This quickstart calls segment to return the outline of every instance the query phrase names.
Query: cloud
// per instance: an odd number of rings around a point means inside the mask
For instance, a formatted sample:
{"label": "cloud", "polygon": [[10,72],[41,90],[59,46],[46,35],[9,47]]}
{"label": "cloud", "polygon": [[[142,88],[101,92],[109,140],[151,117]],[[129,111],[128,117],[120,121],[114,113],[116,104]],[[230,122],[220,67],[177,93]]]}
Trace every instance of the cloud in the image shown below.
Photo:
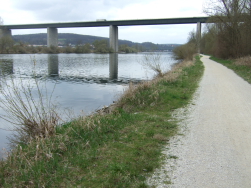
{"label": "cloud", "polygon": [[14,0],[14,7],[19,10],[28,11],[32,13],[37,20],[52,21],[75,21],[94,20],[101,17],[108,18],[106,19],[116,18],[120,11],[125,7],[132,5],[136,3],[142,4],[152,1],[150,0],[126,0],[128,1],[120,0],[70,0],[72,1],[66,0],[45,0],[41,1],[27,0]]}
{"label": "cloud", "polygon": [[54,3],[51,1],[45,0],[41,1],[27,0],[22,1],[14,0],[14,4],[13,4],[15,8],[19,10],[29,11],[33,12],[31,11],[42,11],[46,9],[48,7],[53,6]]}
{"label": "cloud", "polygon": [[[205,16],[202,12],[202,6],[203,0],[177,0],[173,1],[167,0],[40,0],[16,0],[8,1],[0,0],[4,2],[0,8],[1,15],[5,22],[5,24],[20,24],[35,23],[60,22],[93,21],[97,19],[117,20],[134,19],[147,19],[181,17],[186,17]],[[197,26],[193,25],[185,25],[181,26],[175,25],[171,25],[165,26],[160,25],[156,26],[143,26],[123,27],[119,27],[119,37],[122,39],[131,40],[137,42],[149,41],[159,43],[166,43],[169,41],[180,43],[186,42],[188,32]],[[107,27],[101,28],[79,28],[59,29],[59,32],[67,32],[107,37],[109,36],[109,28]],[[37,33],[46,32],[46,30],[39,30],[13,30],[13,34]]]}
{"label": "cloud", "polygon": [[75,21],[94,20],[98,18],[115,19],[130,19],[153,18],[182,17],[187,16],[197,16],[200,12],[200,8],[201,4],[199,0],[194,0],[195,3],[185,0],[173,1],[171,4],[170,1],[164,0],[126,0],[128,1],[120,0],[54,0],[45,0],[41,1],[27,0],[14,0],[14,7],[21,11],[28,11],[35,17],[37,21]]}
{"label": "cloud", "polygon": [[196,28],[196,24],[190,24],[186,25],[164,25],[156,27],[154,26],[143,26],[123,27],[119,27],[119,39],[130,40],[136,42],[152,42],[160,44],[174,43],[178,43],[181,44],[186,42],[187,40],[188,33]]}

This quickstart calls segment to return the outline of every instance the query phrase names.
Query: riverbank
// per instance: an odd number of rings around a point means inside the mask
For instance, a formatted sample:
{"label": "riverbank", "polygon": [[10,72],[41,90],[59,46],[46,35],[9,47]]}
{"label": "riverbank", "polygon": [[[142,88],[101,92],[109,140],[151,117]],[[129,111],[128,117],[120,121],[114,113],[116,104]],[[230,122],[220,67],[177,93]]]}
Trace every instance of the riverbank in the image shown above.
{"label": "riverbank", "polygon": [[132,85],[128,89],[117,103],[113,111],[107,114],[96,114],[84,118],[82,117],[61,127],[56,130],[56,136],[46,139],[40,139],[33,142],[28,145],[23,145],[16,148],[6,160],[0,163],[0,183],[1,187],[69,187],[81,186],[82,187],[147,187],[145,181],[147,176],[153,172],[153,170],[160,166],[162,157],[162,149],[167,143],[170,138],[177,133],[177,122],[172,119],[172,112],[176,109],[188,104],[192,96],[198,85],[198,82],[203,73],[203,67],[201,62],[197,56],[196,62],[185,62],[177,64],[173,69],[162,77],[157,78],[150,82],[144,82],[136,87]]}
{"label": "riverbank", "polygon": [[222,64],[230,69],[231,69],[238,75],[248,82],[251,83],[251,73],[250,75],[251,69],[251,58],[250,56],[244,57],[237,59],[233,60],[229,60],[221,59],[211,56],[210,59]]}

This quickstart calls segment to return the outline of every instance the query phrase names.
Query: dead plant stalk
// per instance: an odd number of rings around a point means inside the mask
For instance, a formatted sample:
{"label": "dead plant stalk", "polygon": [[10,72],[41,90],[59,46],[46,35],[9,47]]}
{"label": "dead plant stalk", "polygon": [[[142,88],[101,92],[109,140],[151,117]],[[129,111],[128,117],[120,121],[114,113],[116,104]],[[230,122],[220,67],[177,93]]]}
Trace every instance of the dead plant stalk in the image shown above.
{"label": "dead plant stalk", "polygon": [[33,139],[40,138],[44,138],[55,134],[55,128],[58,124],[60,119],[58,114],[56,111],[56,106],[51,102],[52,94],[48,95],[47,91],[46,86],[42,86],[37,78],[34,78],[32,84],[30,80],[26,83],[22,78],[15,78],[11,77],[10,80],[2,79],[1,83],[2,87],[0,92],[1,96],[0,103],[0,107],[4,110],[6,114],[1,116],[1,118],[13,124],[15,133],[13,139],[10,140],[12,144],[23,143],[28,143]]}

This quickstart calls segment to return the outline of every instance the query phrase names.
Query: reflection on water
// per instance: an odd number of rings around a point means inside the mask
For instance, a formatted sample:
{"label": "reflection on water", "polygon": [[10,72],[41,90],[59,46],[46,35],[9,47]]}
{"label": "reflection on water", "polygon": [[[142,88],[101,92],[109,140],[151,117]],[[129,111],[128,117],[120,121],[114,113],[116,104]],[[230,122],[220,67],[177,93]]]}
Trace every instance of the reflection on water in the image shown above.
{"label": "reflection on water", "polygon": [[[46,83],[47,92],[49,93],[53,92],[53,101],[57,101],[62,108],[71,108],[76,115],[81,114],[83,110],[86,115],[106,105],[107,106],[117,99],[126,87],[128,82],[133,81],[137,82],[141,80],[151,79],[155,75],[153,71],[144,67],[139,62],[145,54],[141,53],[139,54],[38,54],[34,55],[24,54],[20,54],[0,55],[0,67],[2,75],[6,75],[5,78],[8,81],[10,73],[14,78],[20,77],[25,81],[29,80],[33,77],[35,72],[41,83]],[[0,118],[0,149],[6,146],[6,136],[10,134],[10,132],[1,130],[1,128],[10,129],[12,125]],[[173,60],[169,60],[172,54],[170,53],[163,53],[161,57],[166,68],[170,68],[175,61]],[[5,113],[0,108],[0,115]],[[55,90],[53,91],[53,89],[55,85]]]}
{"label": "reflection on water", "polygon": [[118,79],[118,54],[116,53],[111,53],[113,54],[109,54],[109,77],[111,80]]}
{"label": "reflection on water", "polygon": [[51,76],[58,76],[59,72],[58,59],[58,54],[48,54],[48,75]]}
{"label": "reflection on water", "polygon": [[13,59],[0,59],[0,65],[1,75],[6,74],[13,74]]}
{"label": "reflection on water", "polygon": [[[59,76],[59,63],[58,54],[48,54],[48,75],[52,77]],[[113,54],[109,54],[109,79],[111,80],[115,80],[115,82],[118,78],[118,54],[116,53],[111,53]],[[104,80],[106,79],[99,78],[95,78],[93,79],[97,81],[100,80],[101,83],[107,82],[109,82]],[[88,80],[88,78],[85,79]],[[13,70],[13,65],[12,68]]]}

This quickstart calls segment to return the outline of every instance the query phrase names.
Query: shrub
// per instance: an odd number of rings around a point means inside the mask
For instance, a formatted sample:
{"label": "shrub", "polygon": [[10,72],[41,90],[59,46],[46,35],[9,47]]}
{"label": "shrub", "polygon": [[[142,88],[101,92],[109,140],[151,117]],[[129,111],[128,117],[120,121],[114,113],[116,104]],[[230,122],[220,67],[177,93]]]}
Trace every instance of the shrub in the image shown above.
{"label": "shrub", "polygon": [[178,60],[192,60],[194,55],[196,52],[196,44],[194,43],[188,43],[186,44],[185,44],[181,46],[176,47],[173,51],[174,53],[174,58]]}

